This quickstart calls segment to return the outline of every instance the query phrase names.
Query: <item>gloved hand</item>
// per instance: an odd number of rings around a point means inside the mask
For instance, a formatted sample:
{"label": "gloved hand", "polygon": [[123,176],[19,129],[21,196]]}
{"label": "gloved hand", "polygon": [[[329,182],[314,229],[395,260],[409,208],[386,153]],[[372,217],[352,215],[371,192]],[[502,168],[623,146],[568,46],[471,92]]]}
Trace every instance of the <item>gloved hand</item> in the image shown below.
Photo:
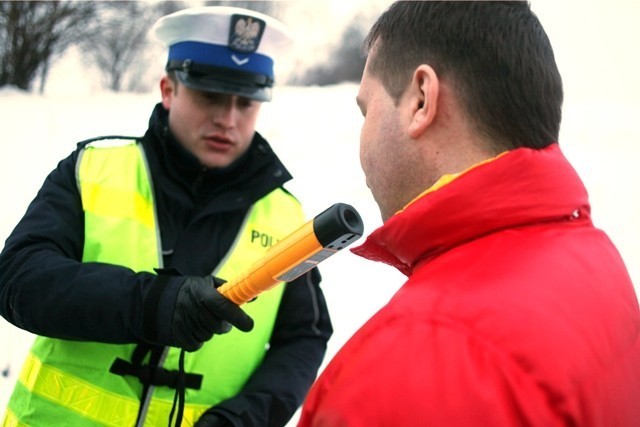
{"label": "gloved hand", "polygon": [[238,306],[223,296],[215,289],[213,276],[198,277],[194,276],[188,276],[178,292],[171,327],[171,336],[173,344],[188,351],[194,351],[198,349],[215,334],[222,334],[230,331],[232,325],[245,332],[250,331],[253,327],[253,320]]}

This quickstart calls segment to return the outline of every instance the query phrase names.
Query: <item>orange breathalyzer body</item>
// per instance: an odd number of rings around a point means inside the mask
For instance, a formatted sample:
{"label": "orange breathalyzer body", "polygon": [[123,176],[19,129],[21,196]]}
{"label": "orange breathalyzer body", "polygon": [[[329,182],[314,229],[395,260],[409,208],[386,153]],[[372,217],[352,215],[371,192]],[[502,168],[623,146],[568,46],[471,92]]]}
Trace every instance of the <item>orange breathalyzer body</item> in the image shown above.
{"label": "orange breathalyzer body", "polygon": [[336,203],[306,223],[270,248],[265,256],[254,263],[248,271],[218,287],[218,291],[235,303],[240,305],[253,299],[260,293],[271,288],[280,282],[290,282],[316,266],[316,265],[358,239],[363,234],[363,226],[361,218],[357,211],[351,206],[343,203]]}

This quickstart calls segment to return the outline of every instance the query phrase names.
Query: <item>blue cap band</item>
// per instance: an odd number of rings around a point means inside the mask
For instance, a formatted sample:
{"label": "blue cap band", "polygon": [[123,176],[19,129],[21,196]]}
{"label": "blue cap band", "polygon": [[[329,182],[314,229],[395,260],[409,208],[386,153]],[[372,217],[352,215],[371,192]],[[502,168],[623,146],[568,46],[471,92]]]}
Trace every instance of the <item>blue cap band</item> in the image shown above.
{"label": "blue cap band", "polygon": [[245,54],[234,51],[226,46],[212,44],[192,41],[186,41],[174,44],[169,49],[169,60],[184,60],[189,59],[193,62],[203,64],[230,68],[246,72],[264,75],[274,78],[274,73],[273,68],[274,62],[270,57],[257,53]]}

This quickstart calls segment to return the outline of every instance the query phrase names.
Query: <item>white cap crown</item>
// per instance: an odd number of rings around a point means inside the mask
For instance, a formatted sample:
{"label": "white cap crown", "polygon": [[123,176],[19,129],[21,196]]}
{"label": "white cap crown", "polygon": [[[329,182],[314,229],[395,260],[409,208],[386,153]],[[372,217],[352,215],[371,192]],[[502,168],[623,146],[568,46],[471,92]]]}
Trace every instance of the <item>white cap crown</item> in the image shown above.
{"label": "white cap crown", "polygon": [[198,90],[235,94],[262,101],[271,100],[271,88],[274,82],[274,57],[290,45],[292,39],[286,27],[279,21],[267,15],[247,9],[218,6],[185,9],[159,19],[151,30],[157,39],[169,48],[167,71],[175,71],[179,79],[183,84]]}

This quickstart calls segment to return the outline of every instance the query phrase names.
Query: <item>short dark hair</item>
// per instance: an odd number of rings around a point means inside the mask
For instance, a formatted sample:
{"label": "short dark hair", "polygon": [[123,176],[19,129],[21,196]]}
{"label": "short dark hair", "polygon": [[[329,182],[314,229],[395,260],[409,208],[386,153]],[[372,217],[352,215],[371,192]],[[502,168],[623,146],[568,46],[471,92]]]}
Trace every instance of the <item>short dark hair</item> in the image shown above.
{"label": "short dark hair", "polygon": [[168,78],[172,81],[176,89],[175,89],[177,92],[177,87],[179,83],[179,80],[176,73],[178,73],[174,70],[165,71]]}
{"label": "short dark hair", "polygon": [[443,81],[447,81],[457,94],[468,115],[482,133],[500,150],[522,147],[541,148],[558,141],[563,97],[562,83],[550,42],[542,26],[527,1],[397,1],[376,22],[365,40],[364,49],[367,54],[378,40],[376,51],[369,60],[368,70],[380,79],[386,90],[397,101],[407,88],[416,67],[424,63],[429,64]]}

